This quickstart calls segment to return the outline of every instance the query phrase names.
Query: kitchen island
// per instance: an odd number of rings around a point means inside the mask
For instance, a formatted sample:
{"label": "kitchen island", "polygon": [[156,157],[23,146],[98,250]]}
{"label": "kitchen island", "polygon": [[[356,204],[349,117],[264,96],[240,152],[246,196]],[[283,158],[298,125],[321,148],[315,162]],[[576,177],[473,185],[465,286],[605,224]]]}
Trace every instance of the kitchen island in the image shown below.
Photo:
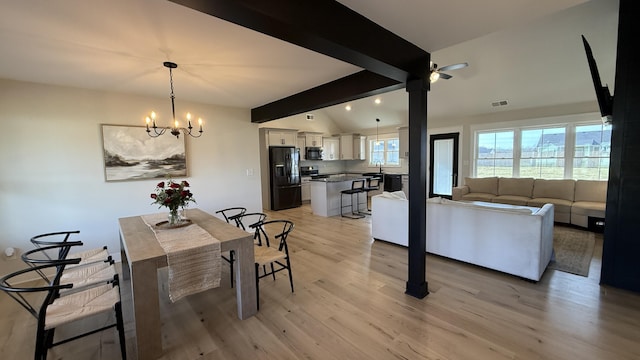
{"label": "kitchen island", "polygon": [[[326,217],[341,215],[340,206],[341,196],[344,196],[343,203],[345,206],[352,203],[348,195],[341,195],[341,191],[351,189],[353,180],[366,180],[366,176],[355,176],[346,175],[342,176],[334,176],[327,178],[311,180],[311,205],[313,214]],[[355,204],[356,196],[358,196],[359,210],[367,210],[367,197],[365,192],[357,195],[353,195]],[[345,207],[344,213],[351,213],[351,207]]]}

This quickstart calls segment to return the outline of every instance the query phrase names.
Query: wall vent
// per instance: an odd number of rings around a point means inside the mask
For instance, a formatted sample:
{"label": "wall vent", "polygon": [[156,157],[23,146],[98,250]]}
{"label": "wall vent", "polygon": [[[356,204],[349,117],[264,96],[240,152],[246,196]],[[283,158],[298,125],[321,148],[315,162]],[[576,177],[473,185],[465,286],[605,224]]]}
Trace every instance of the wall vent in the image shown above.
{"label": "wall vent", "polygon": [[506,100],[499,100],[491,103],[492,107],[497,107],[506,106],[508,105],[508,101]]}

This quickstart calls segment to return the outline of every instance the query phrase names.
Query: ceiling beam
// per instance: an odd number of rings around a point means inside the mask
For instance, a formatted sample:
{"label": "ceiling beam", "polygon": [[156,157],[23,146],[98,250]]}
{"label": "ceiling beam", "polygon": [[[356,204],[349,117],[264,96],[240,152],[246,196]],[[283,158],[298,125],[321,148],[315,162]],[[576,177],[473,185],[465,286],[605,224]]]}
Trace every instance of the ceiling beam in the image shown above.
{"label": "ceiling beam", "polygon": [[273,102],[253,109],[251,111],[252,122],[257,123],[261,123],[334,105],[403,88],[406,86],[403,83],[365,70],[296,94]]}
{"label": "ceiling beam", "polygon": [[252,109],[252,122],[264,122],[353,100],[401,88],[411,79],[420,79],[428,76],[430,57],[429,53],[378,25],[365,17],[334,0],[316,0],[310,1],[288,0],[169,0],[173,2],[279,39],[357,66],[366,70],[276,101],[256,108]]}

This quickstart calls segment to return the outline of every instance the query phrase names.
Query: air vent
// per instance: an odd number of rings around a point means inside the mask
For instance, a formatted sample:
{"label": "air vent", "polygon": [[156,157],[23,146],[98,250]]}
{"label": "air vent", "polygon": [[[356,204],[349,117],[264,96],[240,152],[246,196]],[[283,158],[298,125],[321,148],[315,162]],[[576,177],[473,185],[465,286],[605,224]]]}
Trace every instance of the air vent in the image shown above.
{"label": "air vent", "polygon": [[495,101],[491,103],[492,107],[500,107],[509,105],[507,100],[498,100],[500,101]]}

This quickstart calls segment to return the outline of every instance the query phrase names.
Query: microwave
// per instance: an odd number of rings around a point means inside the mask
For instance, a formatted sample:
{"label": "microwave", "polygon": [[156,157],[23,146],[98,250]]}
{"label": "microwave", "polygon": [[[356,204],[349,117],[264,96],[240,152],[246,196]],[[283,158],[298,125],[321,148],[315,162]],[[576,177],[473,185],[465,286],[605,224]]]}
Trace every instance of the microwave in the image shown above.
{"label": "microwave", "polygon": [[305,150],[305,160],[322,160],[322,155],[323,149],[320,147],[306,147]]}

